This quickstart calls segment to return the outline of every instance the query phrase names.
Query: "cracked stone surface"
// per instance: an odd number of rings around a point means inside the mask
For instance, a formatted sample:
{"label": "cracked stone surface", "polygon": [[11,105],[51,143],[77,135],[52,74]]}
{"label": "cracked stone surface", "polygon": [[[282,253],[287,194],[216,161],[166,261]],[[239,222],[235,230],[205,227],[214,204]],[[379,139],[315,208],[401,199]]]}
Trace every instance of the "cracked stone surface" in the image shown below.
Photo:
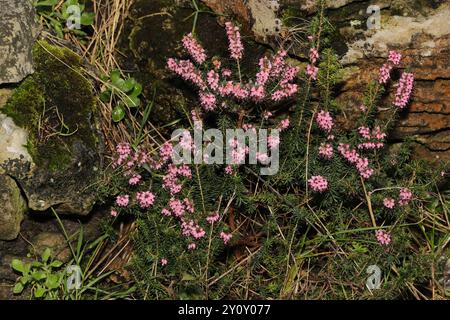
{"label": "cracked stone surface", "polygon": [[33,72],[32,57],[32,48],[36,38],[38,28],[35,19],[35,11],[30,1],[16,0],[0,0],[0,13],[2,18],[0,20],[0,84],[5,83],[15,83],[20,81],[29,74]]}

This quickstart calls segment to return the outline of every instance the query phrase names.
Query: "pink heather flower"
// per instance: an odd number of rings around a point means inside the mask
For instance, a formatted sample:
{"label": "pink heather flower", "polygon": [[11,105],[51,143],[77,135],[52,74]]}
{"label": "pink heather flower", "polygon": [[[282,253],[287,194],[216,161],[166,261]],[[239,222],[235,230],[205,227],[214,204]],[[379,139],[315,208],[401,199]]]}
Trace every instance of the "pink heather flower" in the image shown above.
{"label": "pink heather flower", "polygon": [[413,88],[414,76],[412,73],[408,73],[404,72],[402,74],[398,84],[397,85],[397,90],[394,102],[394,105],[402,109],[406,106],[409,101],[411,93]]}
{"label": "pink heather flower", "polygon": [[138,164],[138,166],[142,166],[142,165],[147,163],[148,162],[150,158],[149,159],[149,154],[141,150],[138,150],[135,154],[133,158]]}
{"label": "pink heather flower", "polygon": [[203,107],[206,111],[210,111],[214,109],[216,105],[216,98],[214,94],[209,93],[202,91],[199,94],[200,102]]}
{"label": "pink heather flower", "polygon": [[228,38],[229,42],[229,49],[231,58],[238,60],[242,58],[243,48],[240,35],[239,28],[235,26],[230,22],[226,22],[225,25]]}
{"label": "pink heather flower", "polygon": [[380,127],[378,126],[372,130],[372,138],[379,140],[382,140],[386,138],[386,133],[382,132]]}
{"label": "pink heather flower", "polygon": [[195,250],[196,248],[196,244],[194,243],[190,243],[188,246],[188,250]]}
{"label": "pink heather flower", "polygon": [[121,143],[116,146],[116,152],[118,156],[118,158],[115,163],[114,165],[117,166],[119,166],[123,164],[128,158],[131,154],[131,148],[129,144],[127,143]]}
{"label": "pink heather flower", "polygon": [[184,36],[182,40],[182,43],[184,47],[191,56],[195,62],[196,61],[198,64],[202,64],[206,59],[206,56],[205,51],[203,48],[193,36],[192,33],[188,33],[190,34]]}
{"label": "pink heather flower", "polygon": [[225,173],[229,175],[233,174],[233,169],[231,165],[227,165],[229,166],[226,166],[225,171]]}
{"label": "pink heather flower", "polygon": [[299,71],[299,68],[297,67],[287,67],[284,71],[284,73],[280,82],[280,85],[283,86],[294,79],[297,75]]}
{"label": "pink heather flower", "polygon": [[259,67],[260,69],[256,76],[256,84],[262,86],[264,86],[267,82],[269,78],[272,65],[270,61],[267,57],[264,57],[259,60]]}
{"label": "pink heather flower", "polygon": [[322,110],[318,113],[316,118],[316,122],[320,129],[321,129],[326,132],[330,132],[334,124],[333,119],[330,114],[331,113]]}
{"label": "pink heather flower", "polygon": [[222,69],[222,76],[225,77],[230,77],[232,74],[231,70],[229,69]]}
{"label": "pink heather flower", "polygon": [[258,86],[256,87],[251,87],[250,92],[250,97],[254,99],[256,101],[260,101],[264,99],[265,95],[265,91],[263,86]]}
{"label": "pink heather flower", "polygon": [[270,70],[270,76],[273,77],[279,77],[285,69],[286,64],[285,59],[286,55],[287,57],[287,53],[284,49],[280,49],[275,55],[272,60],[272,64]]}
{"label": "pink heather flower", "polygon": [[231,93],[235,98],[240,99],[244,99],[248,97],[250,93],[249,90],[247,90],[240,85],[242,84],[236,83],[232,88]]}
{"label": "pink heather flower", "polygon": [[384,147],[384,143],[377,142],[379,143],[371,142],[363,142],[365,143],[358,144],[358,149],[372,150],[373,149],[380,149]]}
{"label": "pink heather flower", "polygon": [[192,176],[192,172],[189,166],[185,164],[183,164],[177,168],[177,174],[184,177],[189,178],[193,177]]}
{"label": "pink heather flower", "polygon": [[187,198],[186,197],[183,201],[184,205],[186,209],[186,211],[191,212],[189,213],[194,213],[195,209],[195,207],[193,201]]}
{"label": "pink heather flower", "polygon": [[131,185],[137,185],[140,181],[142,177],[138,174],[134,174],[129,180],[128,183]]}
{"label": "pink heather flower", "polygon": [[272,115],[273,114],[269,111],[265,111],[263,114],[263,118],[266,120],[268,120]]}
{"label": "pink heather flower", "polygon": [[242,127],[243,130],[248,131],[250,130],[256,133],[256,128],[253,128],[255,127],[251,124],[243,124]]}
{"label": "pink heather flower", "polygon": [[168,261],[168,260],[164,258],[163,257],[160,261],[161,266],[163,266],[167,265]]}
{"label": "pink heather flower", "polygon": [[169,201],[169,205],[171,210],[176,217],[180,217],[184,215],[185,211],[185,208],[183,204],[180,200],[173,198],[172,197]]}
{"label": "pink heather flower", "polygon": [[386,208],[390,209],[394,208],[395,204],[395,200],[391,198],[384,198],[383,200],[383,204]]}
{"label": "pink heather flower", "polygon": [[320,176],[312,176],[308,181],[308,183],[312,190],[320,193],[324,191],[328,188],[328,183],[326,179],[324,177]]}
{"label": "pink heather flower", "polygon": [[200,227],[192,220],[187,221],[182,218],[181,221],[182,234],[187,237],[191,236],[195,238],[195,239],[199,239],[205,236],[206,232]]}
{"label": "pink heather flower", "polygon": [[191,61],[187,60],[182,60],[178,61],[170,57],[167,62],[168,69],[177,74],[186,81],[191,82],[202,90],[205,90],[206,88],[201,72],[197,69]]}
{"label": "pink heather flower", "polygon": [[170,216],[171,214],[170,210],[166,209],[168,208],[164,208],[161,210],[161,214],[165,216]]}
{"label": "pink heather flower", "polygon": [[369,167],[369,162],[367,158],[364,158],[359,155],[356,150],[349,148],[351,147],[347,144],[342,144],[342,143],[338,145],[338,150],[343,157],[351,164],[355,165],[359,173],[362,177],[366,179],[370,178],[374,171],[374,170]]}
{"label": "pink heather flower", "polygon": [[390,241],[391,243],[391,238],[390,234],[383,230],[377,230],[376,233],[376,237],[378,242],[382,245],[389,245]]}
{"label": "pink heather flower", "polygon": [[216,211],[209,215],[206,219],[209,224],[213,224],[213,223],[218,221],[220,217],[218,212]]}
{"label": "pink heather flower", "polygon": [[319,58],[319,54],[316,48],[311,48],[309,52],[309,57],[312,64],[315,64],[316,62]]}
{"label": "pink heather flower", "polygon": [[201,117],[200,113],[195,110],[191,110],[191,120],[194,122],[198,122],[202,120]]}
{"label": "pink heather flower", "polygon": [[267,153],[262,153],[258,152],[257,151],[256,156],[257,161],[263,164],[266,164],[268,160],[268,156]]}
{"label": "pink heather flower", "polygon": [[376,141],[367,141],[362,143],[358,145],[358,149],[364,149],[368,150],[373,149],[379,149],[383,148],[384,144],[384,143],[380,142],[386,137],[385,133],[380,130],[382,129],[378,126],[371,131],[368,127],[361,127],[357,129],[359,133],[364,139],[368,140],[372,139]]}
{"label": "pink heather flower", "polygon": [[116,200],[116,204],[120,207],[124,207],[128,206],[129,202],[129,195],[125,195],[123,196],[117,196]]}
{"label": "pink heather flower", "polygon": [[212,70],[210,70],[207,74],[207,80],[209,87],[213,90],[217,90],[219,87],[220,76],[219,75],[216,71]]}
{"label": "pink heather flower", "polygon": [[281,87],[283,88],[272,93],[271,97],[273,101],[279,101],[285,98],[291,97],[293,95],[298,91],[298,87],[297,84],[294,84],[288,83],[284,85]]}
{"label": "pink heather flower", "polygon": [[446,171],[441,171],[440,174],[441,177],[444,177],[446,173],[444,172]]}
{"label": "pink heather flower", "polygon": [[319,152],[318,152],[321,157],[329,160],[333,158],[333,148],[331,144],[329,144],[321,143],[321,145],[319,147]]}
{"label": "pink heather flower", "polygon": [[244,162],[246,154],[246,149],[243,147],[239,147],[231,151],[232,161],[232,163],[235,164],[240,164]]}
{"label": "pink heather flower", "polygon": [[188,130],[184,130],[180,137],[179,143],[182,149],[184,150],[191,151],[193,148],[193,139],[190,132]]}
{"label": "pink heather flower", "polygon": [[362,112],[366,112],[367,111],[367,107],[363,104],[362,103],[359,107],[359,110]]}
{"label": "pink heather flower", "polygon": [[282,131],[285,130],[289,127],[290,123],[290,122],[289,118],[288,118],[281,120],[281,121],[279,125],[279,129]]}
{"label": "pink heather flower", "polygon": [[267,144],[270,149],[273,149],[278,147],[280,143],[280,139],[281,138],[270,135],[267,139]]}
{"label": "pink heather flower", "polygon": [[386,84],[390,78],[390,74],[392,70],[392,65],[390,64],[384,64],[380,69],[379,74],[379,78],[378,80],[380,84]]}
{"label": "pink heather flower", "polygon": [[402,55],[398,52],[392,50],[390,51],[389,52],[388,61],[392,63],[394,65],[399,65],[402,57]]}
{"label": "pink heather flower", "polygon": [[356,163],[356,167],[360,174],[364,179],[366,179],[370,178],[374,171],[372,170],[374,169],[369,168],[369,163],[368,159],[364,157],[365,158],[359,158]]}
{"label": "pink heather flower", "polygon": [[159,154],[161,158],[164,162],[168,161],[171,157],[173,152],[173,147],[171,143],[170,142],[166,142],[161,146]]}
{"label": "pink heather flower", "polygon": [[129,168],[133,167],[135,164],[133,159],[132,159],[128,161],[127,160],[126,166]]}
{"label": "pink heather flower", "polygon": [[224,85],[219,87],[218,91],[220,95],[224,97],[227,96],[231,95],[238,99],[242,99],[241,100],[246,98],[250,95],[250,91],[245,88],[239,83],[234,83],[231,81],[227,81]]}
{"label": "pink heather flower", "polygon": [[117,211],[113,209],[113,211],[112,209],[110,213],[112,217],[117,217],[118,216],[118,212]]}
{"label": "pink heather flower", "polygon": [[228,142],[229,146],[233,148],[237,148],[239,145],[238,139],[235,136],[234,138],[230,138]]}
{"label": "pink heather flower", "polygon": [[144,209],[148,208],[152,205],[153,205],[155,198],[154,194],[148,191],[143,191],[145,192],[139,192],[136,194],[136,198],[138,202],[140,207]]}
{"label": "pink heather flower", "polygon": [[119,155],[123,156],[127,156],[130,155],[131,152],[131,148],[129,144],[127,143],[121,143],[116,146],[116,151]]}
{"label": "pink heather flower", "polygon": [[370,130],[368,127],[359,127],[358,130],[359,134],[365,139],[371,139]]}
{"label": "pink heather flower", "polygon": [[317,67],[313,65],[308,64],[307,66],[306,73],[309,78],[315,80],[317,79],[318,67]]}
{"label": "pink heather flower", "polygon": [[225,245],[229,242],[232,237],[232,234],[230,233],[228,234],[224,232],[221,232],[220,235],[220,237],[223,241]]}
{"label": "pink heather flower", "polygon": [[411,201],[412,197],[412,192],[407,188],[402,188],[399,193],[399,198],[398,202],[400,206],[402,206],[406,205]]}

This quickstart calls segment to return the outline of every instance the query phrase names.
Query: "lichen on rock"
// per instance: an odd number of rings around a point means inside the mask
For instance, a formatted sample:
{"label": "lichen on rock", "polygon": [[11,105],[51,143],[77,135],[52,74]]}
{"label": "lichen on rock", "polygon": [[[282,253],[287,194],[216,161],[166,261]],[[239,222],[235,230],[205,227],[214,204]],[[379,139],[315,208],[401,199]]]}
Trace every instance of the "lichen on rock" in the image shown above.
{"label": "lichen on rock", "polygon": [[13,83],[21,81],[24,77],[33,72],[32,59],[31,51],[37,34],[37,24],[35,20],[35,11],[31,1],[15,0],[0,0],[1,19],[0,20],[0,84],[5,83]]}
{"label": "lichen on rock", "polygon": [[21,192],[15,181],[7,175],[0,174],[0,199],[1,203],[0,208],[1,208],[0,215],[0,240],[11,240],[16,238],[20,231],[20,225],[24,217],[27,207],[25,199],[22,197]]}

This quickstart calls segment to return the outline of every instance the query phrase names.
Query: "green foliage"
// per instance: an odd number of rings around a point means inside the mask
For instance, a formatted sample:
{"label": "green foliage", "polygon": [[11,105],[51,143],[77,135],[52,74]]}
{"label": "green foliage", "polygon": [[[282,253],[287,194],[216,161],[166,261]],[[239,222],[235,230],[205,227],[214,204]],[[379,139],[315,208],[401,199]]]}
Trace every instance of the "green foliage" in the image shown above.
{"label": "green foliage", "polygon": [[[67,245],[71,252],[72,258],[65,263],[54,258],[51,249],[46,248],[35,261],[29,262],[13,259],[11,263],[12,269],[20,274],[13,289],[13,293],[18,295],[30,292],[30,299],[63,300],[74,300],[93,299],[104,300],[128,298],[135,290],[135,286],[112,285],[108,283],[108,278],[116,271],[96,272],[99,265],[97,262],[99,254],[106,244],[109,238],[107,232],[101,235],[93,241],[86,241],[84,237],[84,233],[82,225],[76,234],[69,236],[57,213],[52,209],[57,220],[66,239]],[[69,287],[69,281],[74,272],[68,268],[71,267],[80,270],[80,287]],[[28,258],[33,257],[29,253]]]}
{"label": "green foliage", "polygon": [[11,265],[12,268],[21,275],[17,280],[17,282],[13,289],[14,294],[21,294],[25,289],[30,288],[31,296],[36,299],[56,299],[59,295],[65,274],[62,268],[63,264],[61,261],[52,258],[50,249],[46,248],[42,253],[40,258],[30,263],[23,262],[17,259],[13,259]]}
{"label": "green foliage", "polygon": [[105,89],[100,93],[100,98],[103,102],[115,105],[112,112],[112,120],[115,122],[119,122],[125,117],[126,109],[137,108],[140,104],[140,96],[142,92],[142,86],[133,78],[129,77],[125,79],[122,77],[119,70],[113,70],[110,75],[103,78],[105,82]]}

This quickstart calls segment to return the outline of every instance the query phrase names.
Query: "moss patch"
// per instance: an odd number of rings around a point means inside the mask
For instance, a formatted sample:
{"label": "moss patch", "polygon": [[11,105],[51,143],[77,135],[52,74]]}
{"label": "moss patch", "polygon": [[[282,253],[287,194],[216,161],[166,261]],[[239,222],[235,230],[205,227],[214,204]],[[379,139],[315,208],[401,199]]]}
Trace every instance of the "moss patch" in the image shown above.
{"label": "moss patch", "polygon": [[44,41],[38,41],[33,48],[33,57],[35,73],[27,78],[16,90],[2,110],[3,113],[11,117],[18,126],[26,128],[29,133],[29,138],[27,148],[35,163],[39,166],[44,166],[53,171],[64,170],[71,164],[73,145],[79,141],[90,147],[95,147],[97,140],[96,136],[92,133],[92,113],[95,109],[95,100],[91,84],[82,74],[82,67],[80,58],[73,52],[68,49],[51,45]]}

